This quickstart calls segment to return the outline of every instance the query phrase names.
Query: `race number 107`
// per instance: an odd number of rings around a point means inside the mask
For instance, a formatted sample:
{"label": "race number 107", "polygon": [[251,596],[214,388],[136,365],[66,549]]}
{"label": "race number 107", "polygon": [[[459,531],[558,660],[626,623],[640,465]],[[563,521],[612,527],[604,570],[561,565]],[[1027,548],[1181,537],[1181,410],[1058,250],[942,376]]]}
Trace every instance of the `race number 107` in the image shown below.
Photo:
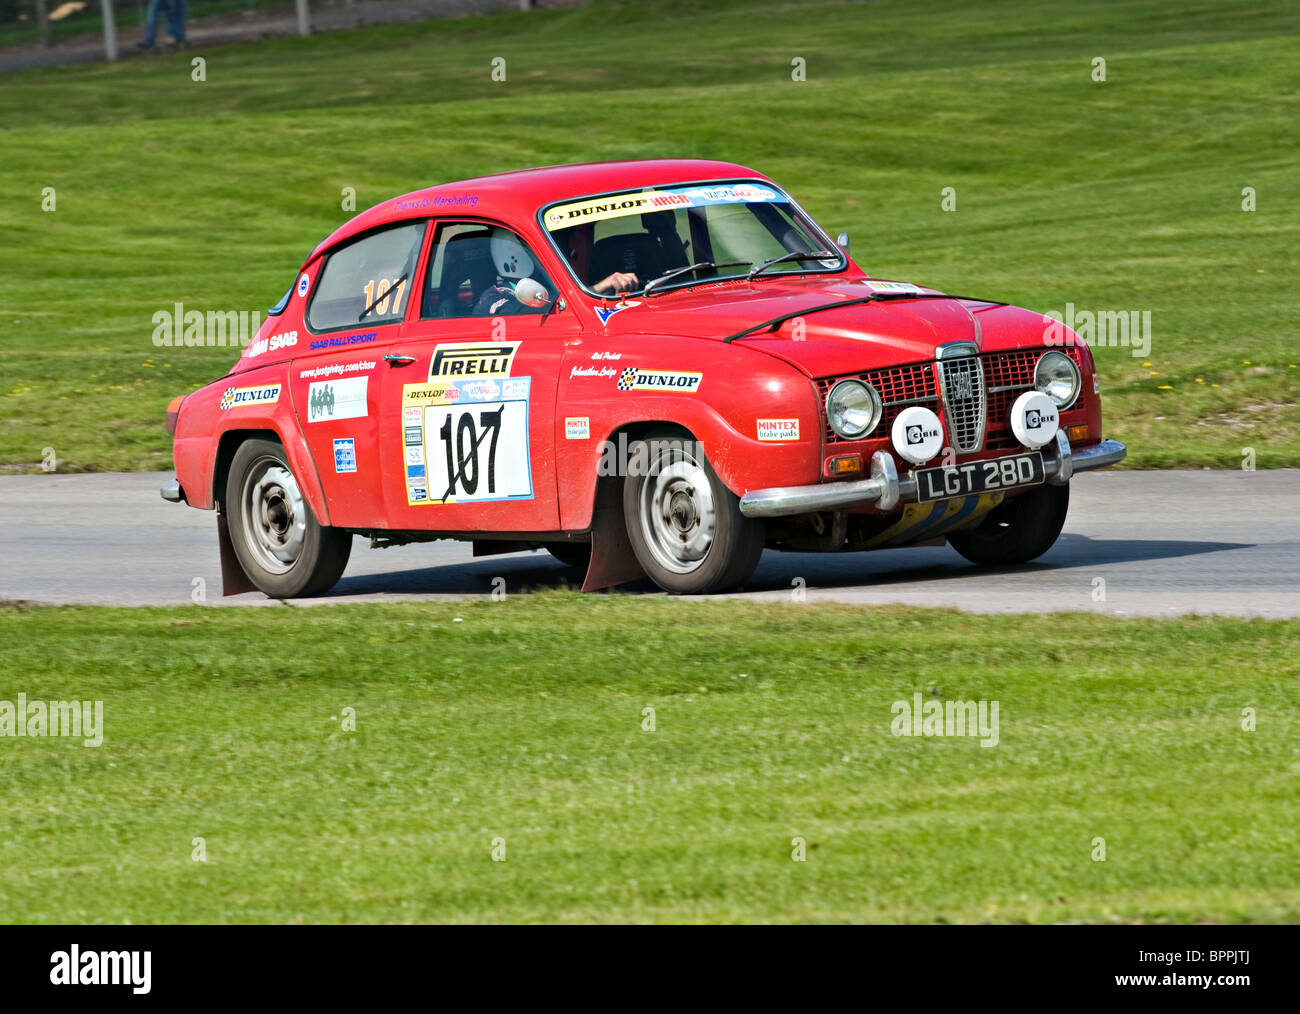
{"label": "race number 107", "polygon": [[[473,411],[464,411],[455,422],[452,413],[448,415],[438,432],[445,454],[448,485],[444,500],[460,495],[472,497],[478,493],[482,466],[486,473],[486,494],[496,495],[496,459],[499,435],[501,431],[504,405],[494,410],[482,410],[477,413],[477,425]],[[485,466],[480,450],[487,441]]]}
{"label": "race number 107", "polygon": [[429,407],[425,422],[428,494],[432,503],[525,499],[533,498],[527,400],[522,398]]}

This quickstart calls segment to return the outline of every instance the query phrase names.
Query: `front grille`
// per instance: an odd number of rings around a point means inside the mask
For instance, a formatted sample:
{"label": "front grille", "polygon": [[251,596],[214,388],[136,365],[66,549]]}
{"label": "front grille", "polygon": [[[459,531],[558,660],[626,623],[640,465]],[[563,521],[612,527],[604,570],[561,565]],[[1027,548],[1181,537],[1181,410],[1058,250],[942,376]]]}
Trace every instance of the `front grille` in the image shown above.
{"label": "front grille", "polygon": [[[887,435],[897,414],[908,405],[938,402],[937,391],[931,363],[916,363],[903,366],[868,371],[855,376],[874,387],[881,397],[883,404],[882,418],[873,432],[874,436]],[[834,377],[817,381],[823,414],[826,396],[835,383],[848,377]],[[839,442],[843,440],[827,423],[825,429],[827,443]]]}
{"label": "front grille", "polygon": [[[1012,352],[991,354],[984,357],[988,398],[986,434],[984,444],[987,450],[1007,450],[1020,448],[1020,444],[1010,429],[1009,418],[1011,405],[1023,392],[1033,389],[1035,367],[1045,349],[1026,349]],[[1062,348],[1082,371],[1081,357],[1075,346]],[[1077,400],[1072,408],[1081,406]]]}
{"label": "front grille", "polygon": [[[1020,446],[1009,426],[1010,406],[1020,394],[1033,388],[1034,368],[1045,349],[1037,348],[890,367],[851,375],[874,386],[884,402],[883,418],[867,439],[888,438],[896,414],[910,404],[922,404],[942,413],[949,437],[958,453],[970,453],[980,449],[1003,450]],[[830,388],[845,376],[817,380],[823,408]],[[824,430],[827,444],[845,442],[827,423]],[[1067,346],[1063,349],[1082,370],[1081,357],[1076,347]],[[945,403],[940,407],[938,372],[943,371]]]}
{"label": "front grille", "polygon": [[966,356],[959,358],[942,360],[936,364],[941,380],[945,415],[949,436],[956,451],[960,453],[971,453],[981,448],[985,425],[985,390],[983,366],[979,356]]}

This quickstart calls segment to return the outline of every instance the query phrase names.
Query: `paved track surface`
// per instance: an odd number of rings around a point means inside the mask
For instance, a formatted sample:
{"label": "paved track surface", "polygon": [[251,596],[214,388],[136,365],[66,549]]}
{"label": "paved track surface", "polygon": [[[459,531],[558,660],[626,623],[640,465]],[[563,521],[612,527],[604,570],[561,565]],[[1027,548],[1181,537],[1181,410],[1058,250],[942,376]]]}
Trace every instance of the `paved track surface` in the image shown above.
{"label": "paved track surface", "polygon": [[[1300,470],[1252,472],[1102,472],[1075,477],[1067,526],[1056,546],[1032,565],[1002,570],[976,569],[947,546],[836,555],[767,553],[742,597],[789,600],[801,592],[805,602],[904,603],[993,613],[1086,610],[1119,615],[1163,616],[1193,613],[1275,617],[1300,616]],[[133,474],[0,476],[0,599],[60,604],[189,605],[200,587],[208,604],[277,605],[259,594],[221,597],[215,514],[163,502],[156,491],[167,474]],[[467,543],[443,542],[373,551],[358,537],[347,572],[332,593],[314,603],[472,597],[491,593],[495,577],[504,577],[508,594],[580,582],[581,576],[540,552],[473,559]],[[660,594],[651,585],[639,584],[626,589],[633,594]]]}

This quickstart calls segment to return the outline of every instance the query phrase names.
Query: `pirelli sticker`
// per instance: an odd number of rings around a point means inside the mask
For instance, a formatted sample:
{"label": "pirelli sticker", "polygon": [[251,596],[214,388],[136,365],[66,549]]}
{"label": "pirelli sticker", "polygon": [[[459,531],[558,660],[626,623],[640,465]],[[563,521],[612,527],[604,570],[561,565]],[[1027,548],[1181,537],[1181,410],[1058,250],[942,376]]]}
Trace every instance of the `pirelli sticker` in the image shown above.
{"label": "pirelli sticker", "polygon": [[498,378],[509,377],[513,359],[521,342],[497,342],[481,344],[440,344],[436,346],[430,364],[429,381]]}

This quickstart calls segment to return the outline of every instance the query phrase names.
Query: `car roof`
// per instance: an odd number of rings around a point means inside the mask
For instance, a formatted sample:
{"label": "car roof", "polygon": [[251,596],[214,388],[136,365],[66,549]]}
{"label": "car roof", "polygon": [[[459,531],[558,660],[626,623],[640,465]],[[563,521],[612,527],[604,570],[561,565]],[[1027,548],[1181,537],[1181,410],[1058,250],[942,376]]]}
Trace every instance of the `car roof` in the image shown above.
{"label": "car roof", "polygon": [[437,185],[392,198],[362,212],[333,232],[315,248],[306,263],[343,240],[384,224],[441,213],[458,212],[516,222],[532,221],[539,207],[555,201],[641,187],[685,182],[739,178],[768,179],[764,175],[737,163],[699,159],[642,159],[571,164],[512,171]]}

